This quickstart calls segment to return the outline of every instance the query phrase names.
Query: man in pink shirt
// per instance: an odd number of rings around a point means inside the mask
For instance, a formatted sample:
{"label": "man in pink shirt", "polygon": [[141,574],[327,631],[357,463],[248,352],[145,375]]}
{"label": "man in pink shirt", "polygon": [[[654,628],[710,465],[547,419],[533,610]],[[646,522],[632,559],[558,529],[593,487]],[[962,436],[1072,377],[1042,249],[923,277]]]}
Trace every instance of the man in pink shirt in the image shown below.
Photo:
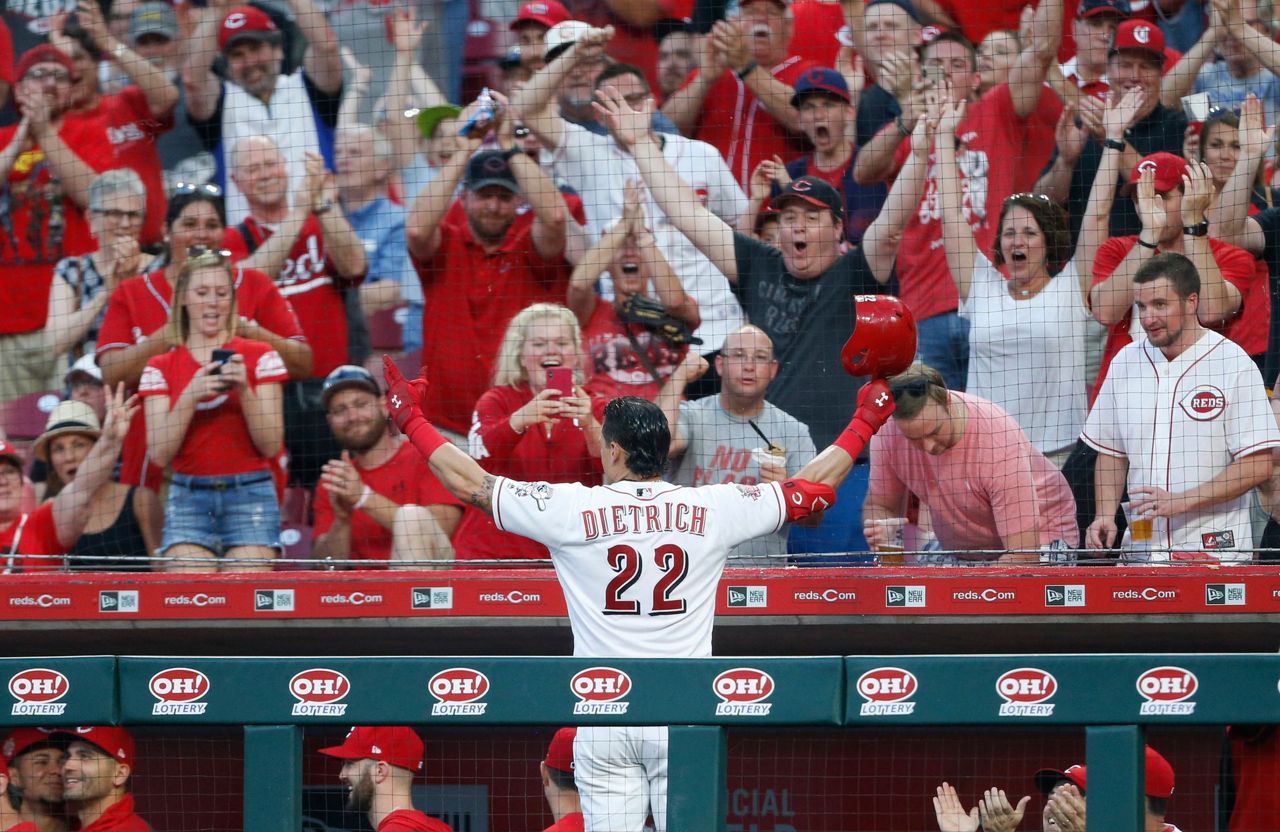
{"label": "man in pink shirt", "polygon": [[1047,561],[1062,559],[1050,556],[1078,546],[1075,503],[1064,476],[1032,445],[1014,419],[994,403],[976,396],[949,391],[938,371],[918,363],[889,382],[897,406],[893,418],[872,441],[869,491],[863,509],[864,532],[871,547],[888,542],[887,535],[904,516],[909,495],[914,494],[929,511],[932,527],[943,549],[964,560]]}

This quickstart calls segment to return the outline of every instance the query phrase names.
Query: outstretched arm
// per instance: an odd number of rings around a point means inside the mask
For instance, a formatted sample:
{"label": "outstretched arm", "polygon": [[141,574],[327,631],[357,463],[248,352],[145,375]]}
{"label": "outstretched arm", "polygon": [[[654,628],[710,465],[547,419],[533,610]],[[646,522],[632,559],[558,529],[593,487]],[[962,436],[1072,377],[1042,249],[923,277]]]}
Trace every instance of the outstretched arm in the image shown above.
{"label": "outstretched arm", "polygon": [[838,487],[852,468],[853,464],[874,435],[891,416],[895,408],[894,399],[887,382],[882,379],[875,379],[863,387],[858,396],[858,403],[854,415],[846,428],[835,441],[794,475],[799,478]]}
{"label": "outstretched arm", "polygon": [[911,137],[912,152],[891,187],[887,198],[878,216],[863,236],[861,245],[871,271],[878,283],[887,284],[891,276],[903,229],[919,204],[924,185],[928,157],[933,136],[933,121],[922,116],[917,122]]}
{"label": "outstretched arm", "polygon": [[113,393],[109,393],[106,416],[100,436],[79,467],[71,484],[60,492],[54,501],[53,512],[59,543],[68,548],[72,547],[80,537],[89,519],[89,506],[93,495],[109,478],[121,449],[131,421],[138,411],[137,398],[132,396],[126,398],[123,385],[117,385]]}

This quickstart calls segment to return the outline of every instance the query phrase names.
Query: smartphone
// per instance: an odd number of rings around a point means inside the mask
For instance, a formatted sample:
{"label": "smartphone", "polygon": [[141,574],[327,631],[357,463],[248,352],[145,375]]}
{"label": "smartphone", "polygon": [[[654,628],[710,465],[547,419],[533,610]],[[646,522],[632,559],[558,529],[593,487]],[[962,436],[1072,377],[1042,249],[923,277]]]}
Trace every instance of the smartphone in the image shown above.
{"label": "smartphone", "polygon": [[574,395],[574,388],[573,369],[569,367],[554,367],[546,369],[546,388],[561,391],[563,397],[570,397]]}
{"label": "smartphone", "polygon": [[1188,122],[1203,122],[1208,118],[1211,107],[1211,101],[1208,93],[1194,93],[1180,98]]}
{"label": "smartphone", "polygon": [[236,353],[234,350],[222,348],[213,349],[211,360],[219,365],[211,371],[211,374],[220,374],[221,366],[226,364]]}
{"label": "smartphone", "polygon": [[933,65],[926,65],[922,67],[923,79],[937,85],[941,85],[945,80],[945,72],[942,67]]}

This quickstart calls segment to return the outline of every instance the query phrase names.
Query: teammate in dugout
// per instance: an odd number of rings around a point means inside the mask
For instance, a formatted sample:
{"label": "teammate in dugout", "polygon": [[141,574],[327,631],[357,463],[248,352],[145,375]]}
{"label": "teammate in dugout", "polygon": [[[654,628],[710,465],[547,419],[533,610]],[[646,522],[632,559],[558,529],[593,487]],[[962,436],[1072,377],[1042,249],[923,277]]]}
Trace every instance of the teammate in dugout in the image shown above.
{"label": "teammate in dugout", "polygon": [[366,813],[370,824],[378,832],[453,832],[448,825],[413,808],[411,793],[413,777],[424,770],[424,743],[415,731],[405,726],[352,727],[341,745],[319,749],[319,753],[344,760],[339,777],[349,788],[348,807]]}
{"label": "teammate in dugout", "polygon": [[[492,476],[430,426],[420,406],[429,386],[424,376],[408,383],[390,359],[384,357],[389,409],[398,426],[423,455],[446,488],[492,518],[496,526],[547,545],[567,602],[577,657],[709,657],[716,590],[731,547],[776,530],[787,520],[795,521],[827,509],[860,452],[893,412],[893,398],[883,378],[906,368],[915,352],[915,325],[899,300],[888,297],[863,298],[856,303],[888,307],[892,313],[867,317],[880,326],[858,324],[841,354],[849,375],[877,377],[860,392],[856,413],[835,442],[789,480],[754,485],[714,484],[692,489],[661,481],[671,439],[666,418],[658,405],[635,397],[614,398],[605,408],[600,452],[606,486],[523,482]],[[658,831],[666,831],[667,730],[664,725],[626,728],[579,728],[574,746],[576,778],[588,831],[639,832],[651,811]]]}
{"label": "teammate in dugout", "polygon": [[575,779],[574,746],[577,730],[569,726],[558,730],[549,744],[545,758],[539,765],[543,790],[555,822],[543,832],[584,832],[584,818],[581,807],[581,801]]}
{"label": "teammate in dugout", "polygon": [[64,789],[63,796],[73,808],[80,832],[152,832],[152,827],[134,812],[134,800],[129,788],[136,752],[134,740],[125,729],[113,726],[82,726],[63,730],[70,739],[62,774]]}
{"label": "teammate in dugout", "polygon": [[65,832],[69,828],[63,797],[62,767],[66,759],[67,735],[50,729],[22,727],[13,730],[0,745],[1,770],[7,778],[9,786],[0,789],[0,803],[17,810],[19,819],[29,825],[9,828],[15,821],[9,821],[4,814],[0,814],[0,830],[7,832],[29,832],[33,829],[39,832]]}

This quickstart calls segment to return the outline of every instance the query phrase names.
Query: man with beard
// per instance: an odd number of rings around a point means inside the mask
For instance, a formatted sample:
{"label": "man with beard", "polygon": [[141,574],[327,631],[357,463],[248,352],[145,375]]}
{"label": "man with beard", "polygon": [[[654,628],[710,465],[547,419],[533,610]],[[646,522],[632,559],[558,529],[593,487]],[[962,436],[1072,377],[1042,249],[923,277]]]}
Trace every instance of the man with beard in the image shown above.
{"label": "man with beard", "polygon": [[[444,489],[423,459],[399,436],[392,437],[387,428],[387,414],[377,382],[364,368],[352,365],[339,366],[325,380],[321,398],[330,428],[343,454],[324,465],[314,503],[316,540],[313,549],[314,557],[367,562],[441,560],[454,558],[450,539],[462,515],[461,503]],[[361,566],[383,565],[362,562]]]}
{"label": "man with beard", "polygon": [[80,832],[152,832],[151,827],[134,812],[134,803],[129,784],[134,767],[135,745],[131,735],[123,728],[111,726],[89,726],[65,730],[71,738],[63,768],[64,799],[74,804]]}
{"label": "man with beard", "polygon": [[[40,828],[30,821],[23,820],[21,816],[9,800],[0,798],[0,832],[41,832]],[[7,794],[9,787],[10,779],[6,769],[0,769],[0,795]]]}
{"label": "man with beard", "polygon": [[341,745],[319,749],[320,753],[344,760],[338,779],[349,787],[348,808],[367,813],[370,825],[378,832],[453,832],[448,825],[413,808],[411,796],[412,781],[415,774],[423,771],[424,743],[411,728],[400,726],[363,726],[352,728]]}
{"label": "man with beard", "polygon": [[[569,211],[551,177],[516,143],[504,96],[493,93],[500,106],[493,123],[499,149],[478,152],[482,130],[456,137],[460,151],[453,154],[413,203],[406,219],[406,237],[425,295],[422,361],[437,383],[432,385],[428,413],[461,441],[470,428],[475,403],[489,387],[500,342],[512,316],[534,302],[562,302],[568,289],[569,265],[564,256]],[[447,216],[459,181],[463,184],[461,217]],[[519,217],[532,212],[532,223]]]}
{"label": "man with beard", "polygon": [[[7,794],[2,798],[7,805],[17,809],[18,818],[27,822],[40,832],[64,832],[70,827],[63,808],[63,790],[62,767],[66,757],[67,737],[47,729],[35,728],[16,728],[6,739],[0,748],[7,766]],[[0,821],[0,829],[8,830],[7,820]],[[0,810],[0,820],[8,817]]]}

